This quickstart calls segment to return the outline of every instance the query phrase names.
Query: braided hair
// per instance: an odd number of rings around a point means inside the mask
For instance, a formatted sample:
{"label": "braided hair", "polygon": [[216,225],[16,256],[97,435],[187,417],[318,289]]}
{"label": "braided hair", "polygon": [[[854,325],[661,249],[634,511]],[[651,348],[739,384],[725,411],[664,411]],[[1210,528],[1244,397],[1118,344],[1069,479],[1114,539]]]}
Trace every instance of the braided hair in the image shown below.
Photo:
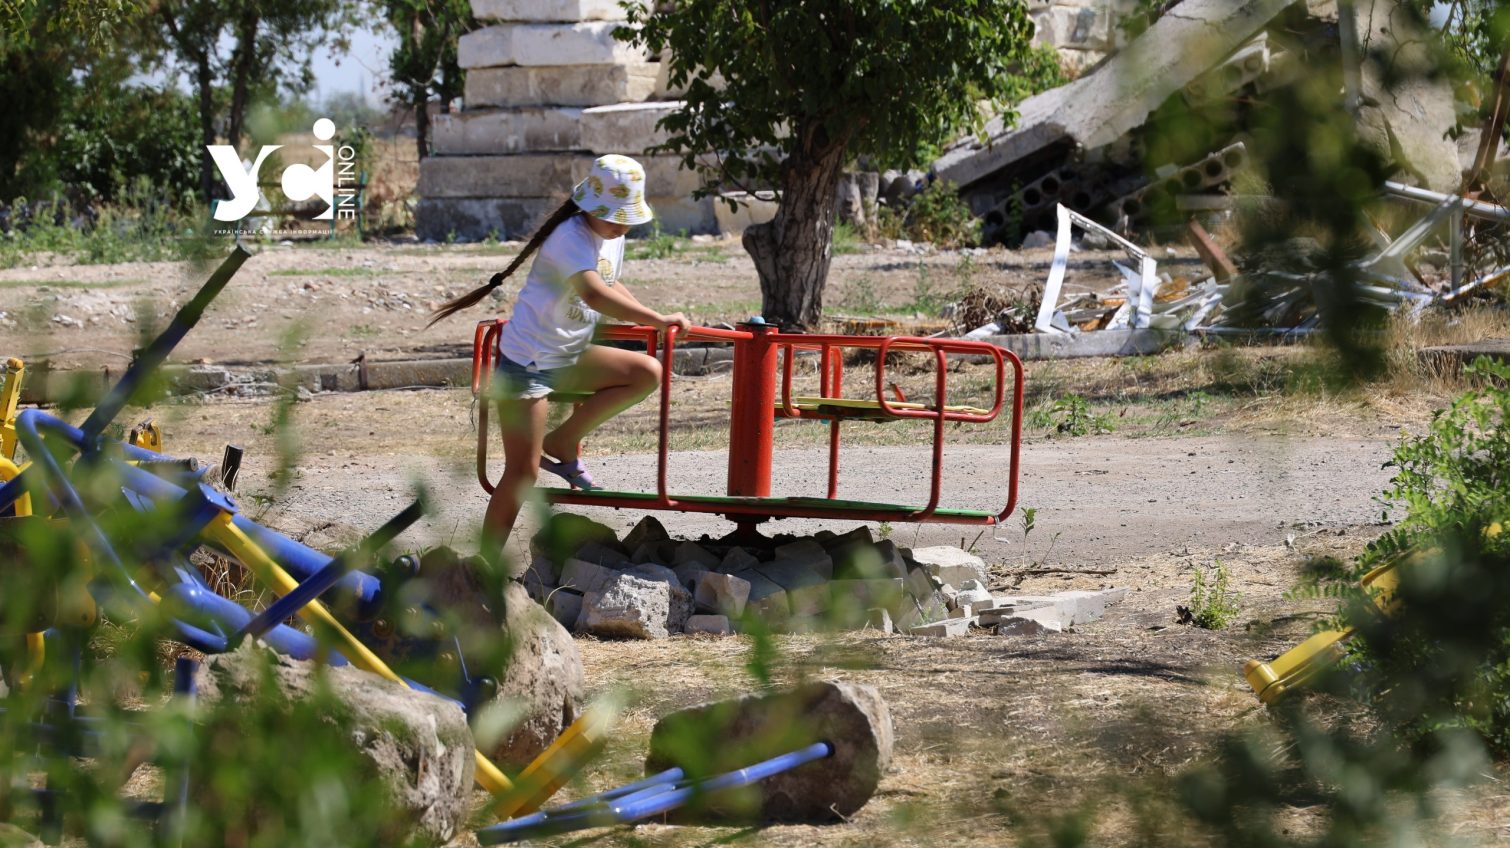
{"label": "braided hair", "polygon": [[586,214],[569,198],[561,206],[551,213],[531,237],[523,249],[502,272],[495,273],[487,283],[443,305],[433,312],[427,328],[457,312],[475,305],[500,285],[562,224],[578,214]]}

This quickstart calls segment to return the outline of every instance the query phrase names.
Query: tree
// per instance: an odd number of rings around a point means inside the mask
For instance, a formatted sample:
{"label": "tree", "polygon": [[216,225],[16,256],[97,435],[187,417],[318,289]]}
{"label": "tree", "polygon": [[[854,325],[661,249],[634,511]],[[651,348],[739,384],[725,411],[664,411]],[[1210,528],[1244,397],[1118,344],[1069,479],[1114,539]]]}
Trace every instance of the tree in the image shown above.
{"label": "tree", "polygon": [[418,157],[423,158],[429,155],[429,124],[428,105],[432,98],[438,99],[444,112],[449,112],[450,101],[462,94],[464,75],[457,62],[457,43],[459,36],[477,27],[468,0],[383,0],[387,17],[400,39],[400,44],[390,56],[390,68],[396,91],[393,99],[415,109]]}
{"label": "tree", "polygon": [[[901,0],[680,0],[653,10],[633,5],[617,37],[663,55],[673,87],[686,90],[684,106],[661,121],[671,139],[657,150],[680,155],[686,167],[696,167],[700,156],[716,156],[715,177],[734,185],[777,184],[782,194],[775,219],[746,230],[743,241],[758,270],[765,318],[808,328],[820,320],[823,285],[830,265],[837,185],[848,161],[866,155],[881,167],[913,164],[966,128],[979,130],[987,116],[981,105],[999,109],[1028,88],[1021,72],[1042,60],[1031,48],[1032,25],[1020,0],[962,0],[946,3]],[[709,81],[722,77],[722,89]]]}
{"label": "tree", "polygon": [[[312,87],[311,57],[316,49],[331,43],[343,52],[349,46],[345,31],[355,23],[360,0],[158,0],[145,22],[147,39],[155,39],[168,51],[156,57],[161,64],[174,66],[189,73],[197,97],[202,145],[217,144],[216,119],[223,104],[216,103],[223,85],[229,87],[229,101],[224,104],[226,141],[232,146],[240,145],[247,107],[255,95],[274,92],[279,86],[291,94],[302,94]],[[200,150],[201,192],[208,202],[214,185],[212,161],[207,150]]]}

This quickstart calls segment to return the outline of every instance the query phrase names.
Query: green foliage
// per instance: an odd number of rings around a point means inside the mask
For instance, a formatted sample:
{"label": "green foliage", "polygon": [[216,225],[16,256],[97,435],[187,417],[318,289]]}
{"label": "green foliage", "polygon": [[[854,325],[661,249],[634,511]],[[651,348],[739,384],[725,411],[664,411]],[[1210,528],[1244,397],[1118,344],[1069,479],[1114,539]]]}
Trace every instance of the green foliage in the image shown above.
{"label": "green foliage", "polygon": [[[421,110],[433,99],[446,103],[462,94],[465,77],[457,62],[457,44],[459,37],[477,27],[468,0],[381,0],[378,4],[400,42],[389,58],[389,69],[394,88],[393,100]],[[418,141],[421,156],[428,154],[428,138],[422,126]]]}
{"label": "green foliage", "polygon": [[[845,146],[852,154],[872,156],[880,167],[914,164],[921,145],[947,143],[960,128],[981,128],[986,118],[975,105],[986,100],[999,107],[1030,92],[1036,80],[1018,74],[1029,63],[1034,74],[1045,74],[1042,59],[1029,48],[1032,26],[1022,4],[997,0],[928,4],[880,0],[786,4],[692,0],[652,12],[642,5],[629,6],[629,23],[615,35],[659,53],[670,52],[671,87],[687,90],[685,107],[664,121],[673,136],[665,149],[693,157],[709,149],[725,151],[724,174],[742,183],[761,177],[773,182],[779,160],[810,140]],[[720,75],[727,85],[720,91],[708,82]]]}
{"label": "green foliage", "polygon": [[[88,108],[76,109],[67,124],[62,126],[51,154],[61,183],[82,189],[89,198],[107,201],[119,201],[133,183],[143,183],[152,190],[150,197],[174,202],[192,197],[198,179],[198,122],[194,104],[188,96],[175,90],[128,87],[110,97],[96,99]],[[136,195],[145,193],[139,184]]]}
{"label": "green foliage", "polygon": [[1395,469],[1384,512],[1403,507],[1405,514],[1397,526],[1372,543],[1358,561],[1354,577],[1385,564],[1398,563],[1401,614],[1382,620],[1361,593],[1353,592],[1341,620],[1359,628],[1365,638],[1354,642],[1358,658],[1416,682],[1409,689],[1372,687],[1369,695],[1410,734],[1420,735],[1445,726],[1465,726],[1483,735],[1499,754],[1510,754],[1510,593],[1510,429],[1510,365],[1482,358],[1464,368],[1468,378],[1482,382],[1435,415],[1426,434],[1403,439],[1390,463]]}
{"label": "green foliage", "polygon": [[1236,618],[1240,610],[1241,596],[1229,589],[1229,570],[1221,560],[1217,560],[1209,571],[1210,575],[1208,584],[1208,569],[1196,567],[1188,608],[1182,611],[1182,618],[1188,618],[1189,623],[1208,630],[1223,630]]}
{"label": "green foliage", "polygon": [[967,203],[960,197],[956,185],[946,180],[933,180],[900,210],[882,207],[878,210],[880,230],[890,237],[930,243],[944,249],[977,246],[980,235],[980,222],[971,212]]}
{"label": "green foliage", "polygon": [[666,233],[661,228],[659,221],[654,221],[645,237],[629,241],[628,257],[635,260],[654,259],[670,259],[685,253],[688,247],[687,237],[684,232],[675,234]]}
{"label": "green foliage", "polygon": [[846,221],[837,221],[834,227],[832,247],[833,255],[838,256],[858,253],[862,251],[863,240],[855,228]]}
{"label": "green foliage", "polygon": [[1097,414],[1092,411],[1088,402],[1082,395],[1072,393],[1062,397],[1045,407],[1041,406],[1031,411],[1028,416],[1028,425],[1041,429],[1051,429],[1060,434],[1074,436],[1110,433],[1114,430],[1114,423],[1110,414]]}
{"label": "green foliage", "polygon": [[[176,260],[195,255],[204,244],[192,237],[195,228],[203,218],[193,207],[159,202],[150,195],[150,187],[139,179],[133,187],[124,192],[120,204],[100,207],[93,225],[75,227],[70,221],[56,222],[49,211],[27,225],[0,234],[0,269],[31,263],[40,254],[54,253],[66,256],[81,264],[106,264],[123,262]],[[27,204],[26,198],[16,198],[15,206]]]}
{"label": "green foliage", "polygon": [[1433,0],[1405,0],[1404,5],[1411,9],[1422,19],[1428,19],[1436,9],[1441,9],[1445,14],[1440,32],[1448,50],[1478,80],[1487,82],[1494,73],[1510,41],[1510,7],[1495,0],[1452,0],[1448,2]]}

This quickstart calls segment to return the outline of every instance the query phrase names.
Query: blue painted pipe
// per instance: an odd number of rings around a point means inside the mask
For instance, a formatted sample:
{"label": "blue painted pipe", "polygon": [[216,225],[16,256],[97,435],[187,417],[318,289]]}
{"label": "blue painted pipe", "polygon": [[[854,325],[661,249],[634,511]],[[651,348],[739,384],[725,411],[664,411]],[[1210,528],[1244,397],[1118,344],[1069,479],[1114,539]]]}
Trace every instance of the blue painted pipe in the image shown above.
{"label": "blue painted pipe", "polygon": [[523,817],[476,831],[479,843],[485,845],[500,844],[587,828],[629,823],[660,815],[683,806],[695,797],[747,785],[832,755],[834,746],[827,742],[818,742],[801,749],[740,769],[688,785],[669,788],[664,785],[654,785],[605,804],[570,811],[556,810]]}

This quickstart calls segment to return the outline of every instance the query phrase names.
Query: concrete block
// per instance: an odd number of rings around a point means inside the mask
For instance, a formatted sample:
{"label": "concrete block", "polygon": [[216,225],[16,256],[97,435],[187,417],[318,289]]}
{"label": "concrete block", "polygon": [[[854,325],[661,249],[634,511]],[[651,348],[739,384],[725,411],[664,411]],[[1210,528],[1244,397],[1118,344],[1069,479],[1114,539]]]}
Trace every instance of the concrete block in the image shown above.
{"label": "concrete block", "polygon": [[793,617],[813,619],[810,623],[811,628],[815,628],[822,623],[815,620],[828,611],[830,600],[829,590],[825,582],[786,588],[788,606]]}
{"label": "concrete block", "polygon": [[[646,200],[652,209],[661,230],[667,233],[684,233],[689,235],[717,233],[717,224],[712,198],[694,199],[688,196],[651,196]],[[651,225],[644,225],[638,234],[649,234]]]}
{"label": "concrete block", "polygon": [[553,617],[564,627],[570,630],[574,629],[581,613],[583,594],[569,589],[557,589],[549,594],[545,600],[544,604]]}
{"label": "concrete block", "polygon": [[714,573],[697,563],[687,563],[676,567],[672,570],[680,584],[695,594],[697,585],[703,580],[706,575]]}
{"label": "concrete block", "polygon": [[1104,590],[1075,590],[1046,595],[1008,596],[1002,600],[1010,606],[1020,609],[1025,605],[1053,607],[1061,626],[1068,627],[1090,623],[1097,620],[1104,615],[1107,606],[1121,601],[1125,597],[1126,589]]}
{"label": "concrete block", "polygon": [[776,547],[772,565],[788,568],[807,568],[825,580],[832,579],[834,572],[834,563],[823,546],[812,540],[801,540]]}
{"label": "concrete block", "polygon": [[[589,591],[584,594],[578,626],[579,631],[602,637],[651,639],[666,638],[671,631],[668,627],[671,613],[671,592],[673,587],[663,582],[645,579],[623,573],[616,573],[616,580],[602,589]],[[686,624],[684,617],[678,625]]]}
{"label": "concrete block", "polygon": [[563,197],[447,198],[421,197],[416,210],[416,232],[422,241],[443,242],[451,238],[465,242],[479,242],[492,235],[499,239],[524,239],[534,232],[547,216],[561,205]]}
{"label": "concrete block", "polygon": [[948,617],[948,610],[939,594],[935,592],[923,598],[917,598],[910,595],[904,598],[901,608],[895,619],[898,631],[906,631],[915,626],[941,621]]}
{"label": "concrete block", "polygon": [[587,562],[612,568],[622,568],[630,565],[630,559],[618,544],[610,545],[599,542],[589,542],[580,548],[573,554],[573,558]]}
{"label": "concrete block", "polygon": [[826,549],[832,551],[858,544],[873,545],[875,541],[872,531],[868,525],[861,525],[842,534],[821,531],[812,538],[819,543]]}
{"label": "concrete block", "polygon": [[826,585],[826,578],[810,567],[800,562],[778,559],[768,563],[762,563],[754,567],[756,571],[781,587],[788,590],[815,585]]}
{"label": "concrete block", "polygon": [[689,634],[724,635],[731,635],[733,631],[728,617],[724,615],[712,615],[699,614],[689,617],[684,631]]}
{"label": "concrete block", "polygon": [[573,185],[572,157],[546,154],[528,154],[513,156],[432,156],[420,161],[417,191],[424,199],[460,197],[539,197],[543,201],[553,195],[552,209],[562,204]]}
{"label": "concrete block", "polygon": [[759,617],[772,622],[781,621],[791,615],[785,589],[756,570],[750,569],[733,575],[749,583],[751,588],[747,601],[747,610]]}
{"label": "concrete block", "polygon": [[[580,134],[581,147],[598,154],[620,153],[637,157],[650,147],[664,143],[671,134],[656,127],[660,120],[680,108],[682,104],[678,101],[653,101],[640,103],[622,103],[581,109]],[[652,185],[647,185],[647,192],[659,193],[659,189]]]}
{"label": "concrete block", "polygon": [[611,35],[618,24],[609,20],[576,23],[522,24],[500,24],[483,28],[461,36],[458,42],[458,63],[463,69],[517,65],[533,66],[548,65],[602,65],[641,64],[649,59],[644,50],[618,41]]}
{"label": "concrete block", "polygon": [[877,630],[884,634],[890,635],[896,631],[889,610],[882,608],[876,608],[868,611],[866,628]]}
{"label": "concrete block", "polygon": [[734,574],[746,569],[752,569],[758,566],[760,561],[756,556],[739,547],[734,547],[729,550],[719,565],[717,570],[727,574]]}
{"label": "concrete block", "polygon": [[615,21],[625,19],[624,11],[617,0],[471,0],[472,14],[480,20],[543,22],[573,22],[593,20],[604,20]]}
{"label": "concrete block", "polygon": [[542,602],[546,595],[558,585],[558,576],[556,564],[544,557],[535,557],[520,579],[526,590],[537,602]]}
{"label": "concrete block", "polygon": [[749,599],[752,587],[749,581],[731,574],[706,573],[699,580],[694,591],[694,599],[698,611],[719,613],[736,619],[742,615]]}
{"label": "concrete block", "polygon": [[1009,616],[1002,619],[995,624],[995,630],[998,635],[1007,636],[1036,636],[1051,633],[1060,632],[1062,628],[1055,623],[1041,621],[1037,619],[1019,616]]}
{"label": "concrete block", "polygon": [[957,594],[955,601],[955,605],[968,605],[982,609],[991,608],[994,604],[994,600],[990,593],[977,583],[975,587],[960,590]]}
{"label": "concrete block", "polygon": [[640,520],[624,537],[623,542],[625,548],[632,551],[647,543],[657,543],[669,540],[669,534],[659,520],[653,516],[647,515]]}
{"label": "concrete block", "polygon": [[915,549],[910,552],[910,559],[918,565],[927,569],[929,573],[937,577],[941,582],[958,586],[966,579],[975,579],[984,585],[989,579],[987,567],[982,559],[959,548],[951,546],[936,546]]}
{"label": "concrete block", "polygon": [[[720,194],[713,208],[718,232],[725,235],[740,235],[750,226],[768,222],[774,218],[780,203],[773,195],[763,198],[744,192],[726,192]],[[725,198],[736,200],[737,205],[731,209]]]}
{"label": "concrete block", "polygon": [[634,564],[647,563],[665,564],[673,563],[677,543],[671,540],[663,540],[652,542],[645,542],[634,548],[631,560]]}
{"label": "concrete block", "polygon": [[651,62],[628,65],[524,66],[474,69],[468,72],[463,93],[466,109],[489,107],[552,106],[588,107],[609,103],[645,101],[655,96],[660,63]]}
{"label": "concrete block", "polygon": [[932,623],[915,626],[908,630],[910,635],[919,636],[941,637],[962,636],[967,634],[972,620],[964,618],[951,618]]}
{"label": "concrete block", "polygon": [[935,580],[924,568],[917,568],[910,571],[903,580],[904,591],[910,596],[916,599],[926,598],[935,595],[941,586],[940,582]]}
{"label": "concrete block", "polygon": [[877,607],[892,610],[898,610],[907,597],[901,577],[863,580],[849,579],[834,580],[828,583],[832,606],[854,605],[866,610]]}
{"label": "concrete block", "polygon": [[[572,107],[533,107],[528,107],[456,113],[438,115],[433,126],[433,152],[435,156],[519,154],[546,151],[575,151],[584,149],[581,134],[583,109]],[[521,188],[508,193],[515,195],[536,195],[544,193],[531,186],[528,190]],[[572,183],[558,184],[553,188],[564,195],[569,192]]]}
{"label": "concrete block", "polygon": [[720,561],[718,556],[695,542],[685,541],[676,546],[672,564],[677,565],[695,564],[711,571],[718,568]]}
{"label": "concrete block", "polygon": [[[694,707],[664,716],[652,731],[646,768],[649,775],[677,766],[697,769],[699,773],[720,773],[754,763],[818,741],[829,741],[835,748],[831,756],[758,782],[753,792],[738,791],[729,796],[707,797],[706,815],[730,815],[738,821],[831,821],[852,816],[872,797],[891,761],[894,733],[889,709],[873,688],[844,682],[819,682],[772,694],[753,695]],[[689,750],[686,739],[718,740],[716,745]],[[695,756],[695,763],[680,758]]]}
{"label": "concrete block", "polygon": [[583,560],[573,558],[567,560],[563,565],[560,577],[560,587],[570,588],[582,593],[604,590],[615,582],[622,572]]}

